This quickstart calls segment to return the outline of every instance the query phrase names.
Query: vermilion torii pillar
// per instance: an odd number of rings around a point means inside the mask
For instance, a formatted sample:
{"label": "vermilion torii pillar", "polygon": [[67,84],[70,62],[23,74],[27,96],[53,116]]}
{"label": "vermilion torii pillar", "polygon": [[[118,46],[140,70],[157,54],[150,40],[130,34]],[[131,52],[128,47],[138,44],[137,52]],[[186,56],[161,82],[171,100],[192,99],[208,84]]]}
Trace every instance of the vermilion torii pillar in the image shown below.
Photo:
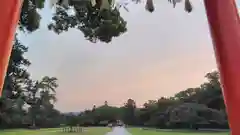
{"label": "vermilion torii pillar", "polygon": [[2,89],[6,72],[10,55],[11,53],[12,48],[12,44],[14,37],[16,29],[17,24],[19,19],[20,12],[22,0],[0,0],[0,15],[1,19],[0,24],[0,97],[2,93]]}
{"label": "vermilion torii pillar", "polygon": [[[220,72],[225,102],[227,109],[232,135],[240,135],[240,106],[239,108],[240,100],[240,35],[239,18],[235,0],[204,0],[211,33],[218,66]],[[0,25],[0,93],[1,93],[5,75],[11,51],[12,46],[12,42],[17,24],[20,12],[21,6],[21,0],[1,0],[0,7],[0,14],[1,18]]]}
{"label": "vermilion torii pillar", "polygon": [[235,0],[205,0],[205,5],[211,33],[217,62],[218,68],[220,72],[222,86],[223,90],[224,98],[227,110],[230,127],[233,135],[240,135],[240,76],[240,24],[239,20],[238,11]]}

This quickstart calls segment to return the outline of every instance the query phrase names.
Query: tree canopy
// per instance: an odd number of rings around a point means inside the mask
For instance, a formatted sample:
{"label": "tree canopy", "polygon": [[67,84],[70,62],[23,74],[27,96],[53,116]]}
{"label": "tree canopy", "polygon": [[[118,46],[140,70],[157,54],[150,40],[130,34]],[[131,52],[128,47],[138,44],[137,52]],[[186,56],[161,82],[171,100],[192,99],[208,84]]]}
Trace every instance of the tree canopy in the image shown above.
{"label": "tree canopy", "polygon": [[[66,0],[59,0],[54,7],[55,12],[52,16],[52,22],[48,26],[49,29],[57,34],[60,34],[67,31],[71,28],[74,28],[79,30],[83,33],[85,38],[91,42],[95,43],[99,41],[107,43],[111,42],[113,37],[118,37],[123,34],[127,31],[127,23],[121,15],[119,10],[121,6],[127,9],[125,2],[116,3],[115,1],[111,0],[68,0],[68,4],[66,7],[62,2]],[[47,1],[43,0],[24,0],[20,17],[19,26],[19,30],[26,32],[32,32],[38,29],[40,24],[41,16],[38,11],[44,8]],[[147,0],[146,3],[145,9],[150,12],[154,12],[154,6],[152,0]],[[189,0],[184,0],[185,4],[185,11],[190,12],[192,11],[192,6]],[[182,2],[182,0],[167,0],[175,7],[177,3]],[[140,0],[131,0],[131,2],[138,3],[143,2]]]}
{"label": "tree canopy", "polygon": [[35,126],[37,125],[51,127],[56,125],[60,119],[55,119],[60,117],[60,112],[54,109],[54,104],[56,100],[56,95],[55,97],[56,92],[55,90],[58,86],[57,82],[57,78],[45,76],[40,81],[32,79],[27,69],[31,64],[29,60],[24,57],[24,53],[28,52],[28,48],[21,43],[18,39],[16,34],[13,44],[13,47],[8,67],[5,79],[3,90],[3,94],[0,98],[0,104],[1,102],[0,111],[0,128],[14,128],[27,127],[30,125]]}
{"label": "tree canopy", "polygon": [[225,111],[225,107],[223,101],[219,79],[219,73],[216,71],[206,74],[207,81],[198,87],[194,88],[188,88],[175,94],[173,97],[160,97],[159,99],[149,100],[143,104],[143,107],[136,107],[136,101],[132,99],[127,99],[125,103],[120,107],[110,106],[107,103],[107,101],[101,106],[96,107],[94,104],[93,109],[81,112],[77,115],[72,116],[73,119],[78,119],[79,121],[77,123],[84,126],[102,126],[107,125],[109,121],[119,120],[118,119],[122,120],[125,124],[135,126],[155,127],[160,128],[187,128],[191,129],[206,128],[228,128],[227,116]]}

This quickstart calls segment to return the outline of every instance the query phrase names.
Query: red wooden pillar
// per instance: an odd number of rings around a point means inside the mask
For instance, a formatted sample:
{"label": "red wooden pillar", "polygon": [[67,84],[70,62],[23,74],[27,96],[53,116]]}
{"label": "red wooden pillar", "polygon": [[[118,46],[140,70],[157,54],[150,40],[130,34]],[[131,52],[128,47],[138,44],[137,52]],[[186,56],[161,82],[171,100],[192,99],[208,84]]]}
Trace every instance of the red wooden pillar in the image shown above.
{"label": "red wooden pillar", "polygon": [[231,129],[232,135],[240,135],[240,32],[238,11],[236,5],[235,0],[205,0],[205,5],[208,19],[211,33],[214,47],[218,66],[220,73],[223,92],[228,114],[230,127]]}
{"label": "red wooden pillar", "polygon": [[12,44],[14,36],[14,35],[19,18],[20,11],[21,5],[21,1],[23,0],[0,0],[0,15],[1,19],[0,24],[0,97],[2,93],[2,89],[7,68],[10,54],[12,49]]}

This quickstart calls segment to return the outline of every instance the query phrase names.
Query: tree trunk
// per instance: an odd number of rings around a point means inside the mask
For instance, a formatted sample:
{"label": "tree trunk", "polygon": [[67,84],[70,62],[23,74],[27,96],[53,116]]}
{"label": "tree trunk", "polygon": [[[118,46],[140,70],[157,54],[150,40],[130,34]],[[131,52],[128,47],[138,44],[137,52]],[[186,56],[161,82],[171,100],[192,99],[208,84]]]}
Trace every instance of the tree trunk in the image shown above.
{"label": "tree trunk", "polygon": [[36,125],[35,118],[33,118],[32,123],[32,125],[35,129]]}

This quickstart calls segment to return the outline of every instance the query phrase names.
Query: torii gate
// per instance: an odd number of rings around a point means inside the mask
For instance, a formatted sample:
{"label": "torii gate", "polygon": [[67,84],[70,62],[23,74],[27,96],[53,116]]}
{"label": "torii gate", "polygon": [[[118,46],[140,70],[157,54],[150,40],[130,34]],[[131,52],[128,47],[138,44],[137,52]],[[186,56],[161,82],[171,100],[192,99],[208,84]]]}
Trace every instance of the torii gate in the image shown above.
{"label": "torii gate", "polygon": [[[239,19],[238,12],[235,0],[204,0],[207,15],[215,52],[218,68],[220,72],[221,80],[225,102],[227,109],[229,121],[230,126],[232,135],[240,135],[240,71],[240,32]],[[0,93],[1,93],[4,81],[4,79],[12,47],[12,42],[14,38],[14,35],[18,21],[21,8],[21,4],[22,0],[1,0],[0,7],[0,14],[1,18],[0,25]]]}

